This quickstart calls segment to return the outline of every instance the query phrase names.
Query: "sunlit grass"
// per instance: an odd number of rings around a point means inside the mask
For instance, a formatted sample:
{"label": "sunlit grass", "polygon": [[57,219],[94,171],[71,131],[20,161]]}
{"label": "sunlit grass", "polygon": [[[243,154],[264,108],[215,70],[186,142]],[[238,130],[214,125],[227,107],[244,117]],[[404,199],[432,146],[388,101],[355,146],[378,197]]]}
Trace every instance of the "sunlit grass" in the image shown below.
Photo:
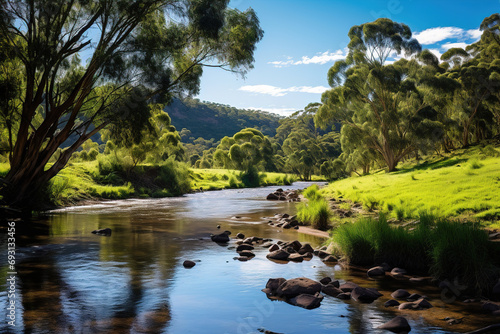
{"label": "sunlit grass", "polygon": [[[424,210],[432,212],[437,215],[448,217],[472,217],[486,220],[500,218],[500,158],[483,154],[480,149],[474,148],[455,156],[441,159],[434,162],[419,165],[391,173],[379,172],[375,174],[359,177],[355,177],[333,182],[321,192],[328,196],[336,197],[340,195],[353,201],[362,202],[365,207],[387,211],[394,217],[400,219],[417,217],[419,211]],[[491,146],[487,151],[491,154]]]}
{"label": "sunlit grass", "polygon": [[[190,175],[192,179],[191,184],[193,189],[211,190],[233,188],[242,188],[244,186],[240,179],[241,171],[236,170],[218,169],[190,169]],[[292,176],[287,174],[266,172],[267,173],[259,173],[261,182],[261,186],[282,185],[291,185],[296,179]]]}

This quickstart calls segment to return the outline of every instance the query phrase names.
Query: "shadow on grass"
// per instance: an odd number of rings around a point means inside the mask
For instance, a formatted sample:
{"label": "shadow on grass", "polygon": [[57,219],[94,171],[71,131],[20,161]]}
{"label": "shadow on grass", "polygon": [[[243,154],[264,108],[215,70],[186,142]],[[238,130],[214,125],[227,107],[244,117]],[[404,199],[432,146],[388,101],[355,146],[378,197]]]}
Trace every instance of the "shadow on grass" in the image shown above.
{"label": "shadow on grass", "polygon": [[469,160],[465,158],[443,158],[439,160],[432,162],[425,162],[421,164],[414,166],[410,168],[402,168],[392,173],[395,174],[401,174],[419,170],[425,170],[429,169],[432,170],[437,169],[454,166]]}

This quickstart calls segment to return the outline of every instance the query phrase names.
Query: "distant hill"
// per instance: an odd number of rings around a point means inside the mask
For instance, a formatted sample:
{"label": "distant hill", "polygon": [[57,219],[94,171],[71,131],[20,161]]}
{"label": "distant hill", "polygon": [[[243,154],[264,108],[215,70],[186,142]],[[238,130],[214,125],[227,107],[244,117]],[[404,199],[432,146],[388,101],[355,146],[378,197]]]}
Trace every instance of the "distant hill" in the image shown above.
{"label": "distant hill", "polygon": [[256,128],[264,134],[272,137],[276,134],[276,130],[279,125],[280,116],[271,113],[260,111],[239,109],[229,106],[221,104],[206,102],[201,102],[196,99],[189,99],[183,100],[176,99],[164,109],[171,117],[172,123],[179,132],[185,128],[191,131],[191,135],[189,137],[209,139],[214,138],[216,142],[226,136],[232,136],[243,128],[250,127]]}

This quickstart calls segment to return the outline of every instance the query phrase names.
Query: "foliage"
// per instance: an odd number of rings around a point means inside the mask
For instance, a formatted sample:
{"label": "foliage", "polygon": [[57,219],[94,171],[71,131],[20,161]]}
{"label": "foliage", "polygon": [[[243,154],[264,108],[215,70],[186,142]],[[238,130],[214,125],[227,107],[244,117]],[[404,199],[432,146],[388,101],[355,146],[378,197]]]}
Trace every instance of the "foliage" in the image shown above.
{"label": "foliage", "polygon": [[[420,213],[420,222],[413,231],[402,227],[390,226],[383,215],[379,219],[363,218],[353,223],[345,223],[333,231],[331,241],[335,244],[336,252],[344,256],[351,264],[368,265],[385,262],[392,266],[402,267],[412,272],[424,274],[429,272],[438,279],[456,279],[470,289],[480,293],[489,290],[500,273],[500,269],[495,265],[498,252],[488,240],[487,234],[476,226],[472,224],[441,220],[427,213]],[[455,262],[451,259],[461,259]]]}
{"label": "foliage", "polygon": [[319,187],[315,184],[305,189],[303,193],[304,197],[308,199],[307,203],[301,203],[298,208],[297,216],[300,221],[304,223],[310,224],[313,228],[321,230],[328,230],[330,227],[329,223],[332,213],[328,201],[321,196],[318,191]]}
{"label": "foliage", "polygon": [[[1,189],[7,204],[28,208],[36,200],[32,195],[63,169],[72,155],[84,142],[104,128],[109,128],[113,141],[140,144],[144,129],[149,127],[150,111],[147,105],[152,102],[167,102],[174,95],[198,93],[203,66],[219,67],[243,74],[252,68],[256,44],[263,36],[256,14],[251,8],[244,12],[228,8],[228,0],[205,1],[181,0],[176,3],[160,0],[114,1],[8,1],[2,5],[2,19],[0,23],[2,54],[2,67],[8,63],[20,62],[22,66],[9,68],[23,72],[18,85],[21,91],[20,102],[14,106],[2,107],[2,114],[12,115],[17,114],[21,117],[3,117],[1,132],[12,132],[9,148],[11,169],[5,178],[8,186]],[[143,158],[140,148],[134,152],[136,163]],[[56,153],[58,157],[52,165],[47,165]],[[65,150],[59,151],[64,142],[67,146]],[[15,120],[15,126],[7,125]],[[5,83],[3,74],[0,83]],[[79,56],[87,57],[83,62]]]}

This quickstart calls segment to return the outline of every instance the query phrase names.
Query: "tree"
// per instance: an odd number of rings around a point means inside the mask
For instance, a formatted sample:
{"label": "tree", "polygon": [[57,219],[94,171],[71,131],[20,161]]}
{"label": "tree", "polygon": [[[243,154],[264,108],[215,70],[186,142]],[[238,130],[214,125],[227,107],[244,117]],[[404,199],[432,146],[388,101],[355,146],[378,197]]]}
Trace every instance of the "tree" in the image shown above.
{"label": "tree", "polygon": [[[229,0],[100,0],[96,1],[74,0],[69,1],[57,0],[16,1],[5,0],[0,9],[0,34],[2,46],[8,46],[7,57],[0,62],[19,60],[22,64],[23,82],[20,108],[14,112],[20,115],[14,128],[10,169],[1,192],[6,203],[20,207],[31,207],[34,203],[33,195],[64,167],[73,153],[90,137],[107,127],[111,132],[126,134],[127,138],[139,142],[142,131],[148,124],[149,116],[147,103],[166,101],[174,95],[197,93],[203,66],[218,67],[243,74],[251,68],[256,43],[264,36],[255,13],[252,9],[243,12],[227,8]],[[68,138],[73,138],[52,165],[48,163],[55,153]],[[86,58],[80,62],[78,55]]]}
{"label": "tree", "polygon": [[247,128],[238,132],[232,137],[224,137],[221,142],[217,147],[213,156],[214,164],[226,168],[232,168],[247,171],[251,168],[260,169],[265,169],[266,163],[272,160],[273,150],[271,143],[268,137],[263,135],[261,131],[251,128]]}
{"label": "tree", "polygon": [[[332,89],[324,93],[322,97],[323,104],[316,115],[315,120],[318,125],[325,127],[325,123],[334,120],[342,122],[342,151],[362,150],[364,156],[371,151],[376,152],[385,163],[389,172],[394,170],[402,158],[418,149],[418,128],[426,127],[439,127],[439,124],[428,121],[426,125],[418,122],[418,114],[426,105],[418,89],[415,74],[419,66],[418,62],[402,59],[391,64],[386,64],[389,57],[403,54],[407,56],[418,54],[421,50],[421,46],[412,36],[410,28],[404,24],[394,22],[388,19],[379,19],[373,22],[352,27],[349,32],[349,53],[346,60],[337,61],[328,71],[328,80]],[[351,146],[348,150],[346,145]]]}

